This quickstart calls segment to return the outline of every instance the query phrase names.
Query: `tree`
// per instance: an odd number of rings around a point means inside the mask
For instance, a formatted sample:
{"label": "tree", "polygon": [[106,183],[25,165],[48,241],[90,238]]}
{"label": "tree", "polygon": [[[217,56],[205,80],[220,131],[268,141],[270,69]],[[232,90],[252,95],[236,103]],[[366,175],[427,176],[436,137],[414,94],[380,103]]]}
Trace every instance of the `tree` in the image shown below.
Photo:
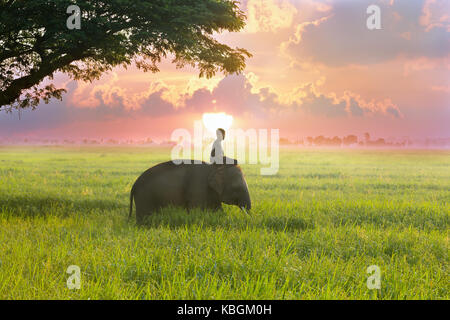
{"label": "tree", "polygon": [[346,145],[356,144],[358,141],[358,140],[357,136],[353,135],[349,135],[343,138],[343,143]]}
{"label": "tree", "polygon": [[315,137],[313,141],[315,145],[319,146],[325,144],[326,140],[327,139],[323,136],[321,135],[316,137]]}
{"label": "tree", "polygon": [[[215,40],[212,34],[224,31],[236,32],[243,28],[245,16],[238,6],[239,2],[232,0],[79,0],[75,2],[70,0],[0,0],[0,109],[5,106],[12,108],[36,107],[41,99],[47,103],[51,98],[61,99],[64,89],[58,89],[52,84],[38,87],[46,77],[51,80],[55,72],[63,72],[75,80],[91,81],[98,78],[105,72],[119,65],[126,67],[134,63],[140,70],[158,72],[158,65],[161,59],[171,55],[176,66],[180,68],[188,64],[199,69],[199,76],[211,77],[217,72],[228,74],[242,72],[245,66],[245,59],[252,55],[243,48],[232,48]],[[72,15],[66,11],[74,3],[81,9],[81,28],[70,30],[67,26],[67,21]]]}
{"label": "tree", "polygon": [[334,137],[331,139],[330,138],[330,143],[331,145],[340,146],[342,143],[342,139],[336,136]]}

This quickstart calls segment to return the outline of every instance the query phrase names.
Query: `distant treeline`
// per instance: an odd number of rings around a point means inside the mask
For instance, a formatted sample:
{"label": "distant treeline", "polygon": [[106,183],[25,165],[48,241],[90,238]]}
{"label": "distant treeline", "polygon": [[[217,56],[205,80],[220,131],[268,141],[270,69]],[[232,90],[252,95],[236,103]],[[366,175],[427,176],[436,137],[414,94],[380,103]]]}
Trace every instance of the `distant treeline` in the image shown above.
{"label": "distant treeline", "polygon": [[351,134],[343,137],[333,136],[335,137],[326,137],[322,135],[316,136],[315,137],[309,136],[303,139],[299,139],[294,141],[284,138],[280,138],[280,144],[285,145],[315,146],[358,146],[381,147],[385,146],[390,147],[405,147],[417,145],[431,147],[450,147],[450,138],[444,138],[432,139],[428,138],[418,141],[413,141],[409,138],[405,138],[400,141],[389,141],[383,138],[371,139],[370,134],[365,132],[363,139],[359,139],[356,135]]}
{"label": "distant treeline", "polygon": [[[390,141],[384,138],[371,138],[370,133],[365,133],[361,140],[357,136],[352,134],[342,137],[335,136],[333,137],[328,137],[321,135],[313,137],[309,136],[300,139],[292,140],[285,138],[280,138],[280,145],[305,146],[323,146],[346,147],[408,147],[412,146],[429,147],[439,147],[450,148],[450,138],[426,138],[419,140],[412,140],[408,138],[404,138],[396,141]],[[167,140],[161,141],[155,141],[151,138],[137,139],[139,140],[129,139],[123,139],[119,140],[115,139],[80,139],[76,140],[72,139],[56,139],[20,138],[0,139],[0,144],[19,145],[110,145],[131,145],[154,146],[175,146],[176,142]]]}

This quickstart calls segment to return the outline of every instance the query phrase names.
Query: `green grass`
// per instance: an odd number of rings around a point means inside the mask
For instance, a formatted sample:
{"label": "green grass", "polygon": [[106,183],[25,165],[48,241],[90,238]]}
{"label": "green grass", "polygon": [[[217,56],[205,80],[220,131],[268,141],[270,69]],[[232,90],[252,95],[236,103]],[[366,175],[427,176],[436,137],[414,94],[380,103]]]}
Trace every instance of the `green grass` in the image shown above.
{"label": "green grass", "polygon": [[[135,221],[127,222],[130,188],[139,174],[152,165],[169,159],[171,150],[162,148],[102,147],[1,147],[0,152],[0,299],[449,299],[449,265],[448,246],[450,183],[450,151],[316,150],[281,150],[279,174],[275,176],[259,176],[259,165],[242,165],[252,197],[252,216],[246,216],[235,207],[225,205],[223,213],[194,211],[187,213],[179,209],[166,209],[152,217],[146,227],[136,226]],[[69,290],[66,285],[68,265],[78,265],[81,269],[81,290]],[[375,264],[381,269],[381,290],[369,290],[366,285],[367,277],[366,268]]]}

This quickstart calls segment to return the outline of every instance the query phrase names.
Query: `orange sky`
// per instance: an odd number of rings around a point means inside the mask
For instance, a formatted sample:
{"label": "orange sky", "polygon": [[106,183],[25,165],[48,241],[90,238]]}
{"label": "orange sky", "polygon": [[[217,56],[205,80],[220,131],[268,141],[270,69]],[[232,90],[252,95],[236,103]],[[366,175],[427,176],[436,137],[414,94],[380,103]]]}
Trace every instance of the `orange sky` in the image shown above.
{"label": "orange sky", "polygon": [[[173,130],[181,127],[192,131],[194,119],[200,120],[203,112],[225,112],[236,118],[232,127],[279,129],[281,137],[300,138],[310,135],[339,136],[369,132],[376,137],[450,137],[450,83],[449,79],[450,2],[446,0],[357,0],[318,1],[310,0],[241,0],[241,7],[247,14],[247,26],[239,33],[229,33],[216,35],[220,41],[249,50],[254,56],[248,60],[244,74],[225,77],[220,73],[210,80],[198,78],[198,72],[190,68],[178,70],[167,59],[161,63],[159,74],[145,73],[132,68],[127,69],[117,68],[93,83],[74,82],[61,74],[56,74],[55,83],[68,89],[62,101],[52,100],[49,105],[42,104],[34,111],[23,111],[21,117],[0,113],[0,137],[93,138],[138,139],[149,137],[160,139],[168,138]],[[371,4],[377,4],[381,10],[381,30],[369,30],[366,26],[366,8]]]}

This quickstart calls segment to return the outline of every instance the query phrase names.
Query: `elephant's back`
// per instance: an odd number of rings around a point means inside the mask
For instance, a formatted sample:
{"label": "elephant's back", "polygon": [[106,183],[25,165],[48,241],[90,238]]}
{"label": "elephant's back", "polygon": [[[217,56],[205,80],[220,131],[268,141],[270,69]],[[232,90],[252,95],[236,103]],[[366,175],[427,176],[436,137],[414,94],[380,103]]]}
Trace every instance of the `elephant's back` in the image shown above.
{"label": "elephant's back", "polygon": [[188,189],[206,177],[207,170],[210,166],[206,163],[198,164],[190,164],[182,163],[177,165],[171,161],[168,161],[151,167],[139,176],[134,185],[132,191],[137,202],[138,203],[148,202],[153,204],[162,206],[171,203],[175,205],[183,205],[185,201],[184,195]]}
{"label": "elephant's back", "polygon": [[175,184],[180,183],[188,176],[190,176],[192,171],[203,171],[210,165],[204,162],[197,164],[191,163],[193,164],[186,163],[187,160],[177,160],[179,161],[184,161],[181,163],[174,160],[160,163],[148,169],[139,176],[136,181],[134,187],[137,188],[143,185],[148,184],[153,182],[157,182],[166,181],[167,184]]}

